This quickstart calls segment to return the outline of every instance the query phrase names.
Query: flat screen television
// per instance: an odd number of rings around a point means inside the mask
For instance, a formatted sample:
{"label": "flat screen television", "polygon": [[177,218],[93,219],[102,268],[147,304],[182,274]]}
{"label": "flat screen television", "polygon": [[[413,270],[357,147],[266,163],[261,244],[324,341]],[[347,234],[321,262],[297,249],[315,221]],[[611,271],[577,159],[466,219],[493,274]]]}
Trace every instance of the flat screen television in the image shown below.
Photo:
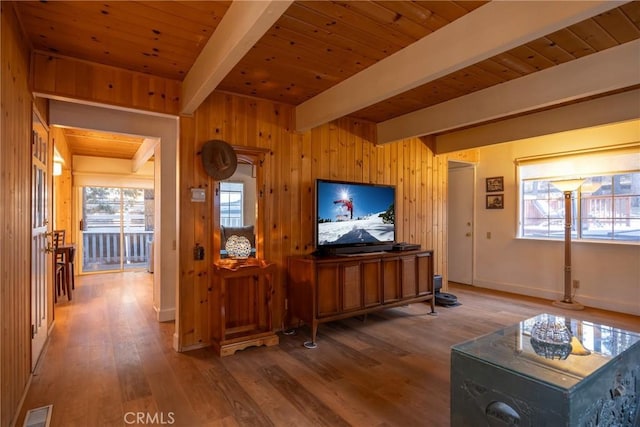
{"label": "flat screen television", "polygon": [[395,220],[395,186],[385,185],[316,179],[316,186],[315,215],[316,220],[315,229],[315,237],[316,249],[318,253],[350,253],[380,251],[390,249],[395,240],[396,233]]}

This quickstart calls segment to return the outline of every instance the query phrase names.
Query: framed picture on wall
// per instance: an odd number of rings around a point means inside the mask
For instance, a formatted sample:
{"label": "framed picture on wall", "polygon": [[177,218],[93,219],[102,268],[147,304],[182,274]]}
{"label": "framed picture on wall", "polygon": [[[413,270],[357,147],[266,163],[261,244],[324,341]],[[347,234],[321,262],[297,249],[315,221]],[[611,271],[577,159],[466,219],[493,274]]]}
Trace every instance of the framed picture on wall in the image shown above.
{"label": "framed picture on wall", "polygon": [[504,191],[504,179],[501,175],[500,177],[492,177],[486,178],[486,192],[497,192]]}
{"label": "framed picture on wall", "polygon": [[504,207],[504,195],[502,194],[489,194],[491,195],[486,195],[486,209],[503,209]]}

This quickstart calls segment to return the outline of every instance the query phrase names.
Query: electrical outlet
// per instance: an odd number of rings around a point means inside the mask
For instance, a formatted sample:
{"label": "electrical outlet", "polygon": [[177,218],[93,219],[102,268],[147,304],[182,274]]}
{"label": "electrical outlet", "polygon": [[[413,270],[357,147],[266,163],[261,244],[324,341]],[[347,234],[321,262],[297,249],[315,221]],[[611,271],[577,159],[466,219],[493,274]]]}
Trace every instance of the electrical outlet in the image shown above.
{"label": "electrical outlet", "polygon": [[578,289],[580,286],[580,281],[578,280],[573,280],[573,287],[574,289]]}

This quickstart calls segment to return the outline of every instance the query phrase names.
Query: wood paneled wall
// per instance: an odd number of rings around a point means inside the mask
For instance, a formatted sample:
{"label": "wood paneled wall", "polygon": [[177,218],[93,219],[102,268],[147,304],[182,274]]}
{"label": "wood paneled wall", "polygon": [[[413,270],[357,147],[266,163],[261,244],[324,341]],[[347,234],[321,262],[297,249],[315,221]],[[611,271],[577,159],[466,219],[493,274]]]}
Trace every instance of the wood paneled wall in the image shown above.
{"label": "wood paneled wall", "polygon": [[176,115],[179,113],[181,88],[181,82],[103,65],[60,56],[42,52],[33,52],[31,72],[33,92],[119,106]]}
{"label": "wood paneled wall", "polygon": [[57,149],[64,161],[62,171],[62,175],[54,177],[54,198],[53,202],[54,218],[53,229],[65,229],[67,238],[70,242],[75,242],[72,224],[72,213],[73,209],[72,200],[72,159],[64,133],[59,127],[53,126],[50,130],[50,136],[54,143],[54,147]]}
{"label": "wood paneled wall", "polygon": [[449,161],[457,161],[469,163],[479,163],[479,150],[475,149],[471,149],[469,150],[459,151],[457,152],[447,153],[446,156]]}
{"label": "wood paneled wall", "polygon": [[0,274],[2,278],[0,300],[0,426],[10,425],[17,410],[30,377],[31,363],[30,317],[31,201],[30,195],[32,99],[28,85],[29,59],[27,42],[22,36],[12,2],[1,1],[0,5],[1,11],[1,102],[2,106],[0,132],[0,233]]}
{"label": "wood paneled wall", "polygon": [[[207,345],[210,337],[208,300],[211,270],[212,240],[212,182],[203,171],[199,156],[200,147],[206,140],[217,138],[235,144],[269,149],[263,168],[265,186],[264,245],[267,257],[277,265],[274,323],[279,329],[285,316],[286,276],[285,266],[288,255],[306,254],[313,250],[313,190],[315,177],[393,184],[398,187],[398,240],[412,241],[435,250],[436,273],[446,275],[446,156],[434,156],[428,142],[412,139],[382,146],[374,145],[375,126],[371,123],[345,118],[301,134],[293,132],[293,107],[219,92],[211,95],[192,117],[181,117],[180,172],[180,313],[177,324],[181,349]],[[20,30],[12,2],[0,2],[2,11],[1,66],[2,123],[0,136],[1,196],[0,228],[4,234],[0,242],[0,270],[3,280],[0,296],[0,425],[10,425],[30,378],[30,170],[31,166],[30,143],[32,97],[29,85],[29,75],[35,92],[171,114],[178,113],[180,83],[41,53],[34,53],[29,74],[29,47]],[[207,188],[207,204],[191,203],[189,187]],[[192,249],[196,242],[207,248],[205,261],[193,261]],[[36,106],[47,117],[45,100],[36,98]]]}
{"label": "wood paneled wall", "polygon": [[[375,145],[375,124],[344,118],[303,133],[293,133],[293,108],[286,105],[216,92],[202,104],[192,118],[181,118],[180,161],[180,273],[179,341],[183,351],[209,343],[209,308],[208,304],[212,256],[212,210],[213,184],[203,170],[199,153],[204,141],[221,138],[231,144],[265,148],[269,150],[263,169],[265,186],[264,243],[266,257],[277,265],[274,305],[274,326],[281,327],[285,315],[286,277],[286,258],[291,255],[306,254],[313,251],[313,211],[315,178],[325,178],[397,185],[397,198],[398,240],[421,243],[422,247],[435,250],[436,273],[444,274],[445,258],[447,161],[445,156],[436,156],[420,139],[410,139],[387,145]],[[207,203],[190,202],[190,190],[193,186],[207,189]],[[193,261],[193,248],[196,243],[205,246],[205,261]]]}
{"label": "wood paneled wall", "polygon": [[[231,144],[265,148],[270,151],[262,168],[265,181],[264,246],[268,259],[278,265],[274,303],[274,324],[281,328],[285,316],[286,276],[285,266],[288,255],[311,253],[313,249],[313,194],[315,177],[392,184],[397,186],[398,240],[417,242],[424,248],[435,249],[436,273],[446,276],[446,195],[447,167],[446,156],[434,156],[430,139],[411,139],[380,146],[375,145],[375,124],[344,118],[304,133],[293,132],[293,106],[216,92],[203,103],[192,117],[181,117],[180,156],[180,300],[178,328],[180,347],[184,349],[206,345],[209,341],[209,311],[208,302],[213,248],[212,211],[213,183],[203,171],[198,153],[204,141],[221,138]],[[34,90],[40,93],[174,114],[178,112],[180,83],[39,52],[32,54],[32,79]],[[190,202],[190,187],[201,187],[207,189],[207,204]],[[205,261],[193,261],[193,248],[197,242],[206,248]]]}

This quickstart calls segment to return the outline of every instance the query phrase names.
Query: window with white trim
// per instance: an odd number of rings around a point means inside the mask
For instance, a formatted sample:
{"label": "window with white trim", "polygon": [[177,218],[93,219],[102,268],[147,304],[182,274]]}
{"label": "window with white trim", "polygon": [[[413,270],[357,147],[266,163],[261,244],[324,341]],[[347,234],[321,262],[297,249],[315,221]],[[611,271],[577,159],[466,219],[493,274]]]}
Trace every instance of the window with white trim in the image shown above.
{"label": "window with white trim", "polygon": [[640,145],[634,144],[628,146],[559,155],[520,159],[516,160],[519,183],[519,225],[518,236],[524,238],[547,238],[563,240],[564,236],[564,200],[563,193],[553,185],[554,181],[573,178],[584,179],[583,183],[572,194],[571,200],[572,212],[572,239],[580,240],[611,241],[634,243],[640,243]]}
{"label": "window with white trim", "polygon": [[222,226],[229,227],[241,227],[245,224],[243,222],[244,186],[243,182],[220,182],[220,221]]}

